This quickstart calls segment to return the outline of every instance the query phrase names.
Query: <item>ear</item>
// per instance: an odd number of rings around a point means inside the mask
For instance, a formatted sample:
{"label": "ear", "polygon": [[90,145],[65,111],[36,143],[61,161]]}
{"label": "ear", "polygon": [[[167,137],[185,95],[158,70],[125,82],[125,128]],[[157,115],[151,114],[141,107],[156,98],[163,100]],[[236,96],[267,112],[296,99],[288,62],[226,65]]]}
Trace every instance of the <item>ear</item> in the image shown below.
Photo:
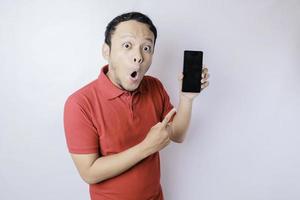
{"label": "ear", "polygon": [[102,47],[102,55],[104,59],[108,61],[110,52],[110,48],[105,42]]}

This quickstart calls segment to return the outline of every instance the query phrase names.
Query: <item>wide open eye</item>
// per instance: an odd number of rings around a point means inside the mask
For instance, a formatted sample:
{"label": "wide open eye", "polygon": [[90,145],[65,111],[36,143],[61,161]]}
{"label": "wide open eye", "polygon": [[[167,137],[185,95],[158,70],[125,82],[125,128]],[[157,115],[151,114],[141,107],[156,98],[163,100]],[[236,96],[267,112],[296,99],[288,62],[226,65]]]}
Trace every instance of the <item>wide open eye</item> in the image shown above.
{"label": "wide open eye", "polygon": [[127,42],[123,44],[123,47],[127,49],[131,48],[132,44],[131,46],[131,43]]}
{"label": "wide open eye", "polygon": [[147,52],[151,52],[151,46],[147,45],[148,46],[144,46],[143,49],[143,50]]}

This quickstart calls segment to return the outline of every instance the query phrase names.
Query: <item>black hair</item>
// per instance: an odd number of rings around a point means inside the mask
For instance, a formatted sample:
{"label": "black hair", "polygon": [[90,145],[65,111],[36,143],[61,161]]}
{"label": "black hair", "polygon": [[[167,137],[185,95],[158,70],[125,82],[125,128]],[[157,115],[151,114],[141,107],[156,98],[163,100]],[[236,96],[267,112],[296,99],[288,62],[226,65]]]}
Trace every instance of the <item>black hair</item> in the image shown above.
{"label": "black hair", "polygon": [[154,35],[154,45],[157,37],[157,32],[156,28],[149,17],[146,15],[142,13],[138,12],[129,12],[120,15],[116,17],[111,21],[108,24],[106,28],[105,35],[105,42],[110,48],[111,46],[111,37],[115,30],[117,25],[122,22],[126,21],[133,20],[146,24],[149,26],[150,31],[152,31]]}

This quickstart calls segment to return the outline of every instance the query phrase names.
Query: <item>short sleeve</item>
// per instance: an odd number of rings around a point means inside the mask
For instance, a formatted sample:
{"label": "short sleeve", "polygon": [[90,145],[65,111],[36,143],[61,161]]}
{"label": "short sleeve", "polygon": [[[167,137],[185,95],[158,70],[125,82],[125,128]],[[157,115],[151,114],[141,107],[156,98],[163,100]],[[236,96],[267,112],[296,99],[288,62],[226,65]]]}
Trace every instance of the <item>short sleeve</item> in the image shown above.
{"label": "short sleeve", "polygon": [[[161,95],[163,104],[163,108],[161,118],[162,121],[164,118],[174,107],[171,102],[168,94],[161,82],[156,78],[155,77],[158,87],[158,89]],[[173,121],[174,117],[177,114],[175,113],[172,117],[170,121],[171,122]]]}
{"label": "short sleeve", "polygon": [[99,150],[99,139],[97,131],[93,124],[91,119],[84,107],[78,103],[77,103],[75,99],[69,97],[66,102],[64,108],[64,127],[66,140],[68,148],[70,153],[84,154],[93,153],[97,153]]}

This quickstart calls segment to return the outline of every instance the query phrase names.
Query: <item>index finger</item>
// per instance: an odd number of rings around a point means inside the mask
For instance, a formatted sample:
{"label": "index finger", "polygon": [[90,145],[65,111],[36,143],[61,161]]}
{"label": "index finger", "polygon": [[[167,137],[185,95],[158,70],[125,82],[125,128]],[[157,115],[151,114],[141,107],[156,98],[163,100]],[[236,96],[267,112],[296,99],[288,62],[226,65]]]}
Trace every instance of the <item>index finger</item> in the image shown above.
{"label": "index finger", "polygon": [[176,109],[174,108],[170,111],[169,112],[165,117],[162,122],[162,125],[165,126],[166,126],[172,117],[173,115],[176,111]]}

